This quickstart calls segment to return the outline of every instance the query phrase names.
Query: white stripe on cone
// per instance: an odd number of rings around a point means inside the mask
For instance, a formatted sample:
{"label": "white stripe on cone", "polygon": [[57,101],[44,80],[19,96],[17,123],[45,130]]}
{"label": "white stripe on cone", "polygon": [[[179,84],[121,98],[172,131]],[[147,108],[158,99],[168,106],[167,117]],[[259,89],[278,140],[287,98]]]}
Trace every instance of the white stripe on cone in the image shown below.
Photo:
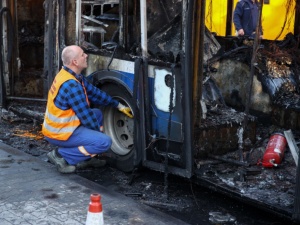
{"label": "white stripe on cone", "polygon": [[87,216],[86,225],[104,225],[103,213],[102,212],[98,213],[96,213],[88,212]]}

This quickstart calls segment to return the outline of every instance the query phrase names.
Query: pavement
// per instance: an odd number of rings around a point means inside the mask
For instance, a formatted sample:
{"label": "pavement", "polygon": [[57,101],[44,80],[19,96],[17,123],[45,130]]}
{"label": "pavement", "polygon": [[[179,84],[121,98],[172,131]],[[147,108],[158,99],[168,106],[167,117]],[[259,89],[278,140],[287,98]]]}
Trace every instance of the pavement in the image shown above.
{"label": "pavement", "polygon": [[56,170],[55,166],[49,163],[11,147],[0,142],[0,225],[70,225],[85,224],[86,220],[91,193],[99,193],[101,196],[101,201],[103,209],[104,225],[137,225],[142,224],[161,225],[170,224],[174,225],[178,224],[183,225],[186,223],[161,212],[150,207],[137,202],[130,198],[108,189],[98,184],[88,180],[75,174],[61,174]]}

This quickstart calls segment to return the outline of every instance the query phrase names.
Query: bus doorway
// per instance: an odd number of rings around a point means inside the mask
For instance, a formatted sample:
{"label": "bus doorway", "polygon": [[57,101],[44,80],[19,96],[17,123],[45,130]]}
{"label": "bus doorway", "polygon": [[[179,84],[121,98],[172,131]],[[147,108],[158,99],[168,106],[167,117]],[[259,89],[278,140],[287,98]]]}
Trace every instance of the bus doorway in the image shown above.
{"label": "bus doorway", "polygon": [[44,31],[45,17],[44,0],[21,1],[17,0],[10,1],[6,0],[2,0],[0,3],[1,11],[1,30],[3,38],[1,42],[1,106],[5,106],[8,100],[21,100],[44,99],[44,81],[45,77],[43,72],[44,60]]}

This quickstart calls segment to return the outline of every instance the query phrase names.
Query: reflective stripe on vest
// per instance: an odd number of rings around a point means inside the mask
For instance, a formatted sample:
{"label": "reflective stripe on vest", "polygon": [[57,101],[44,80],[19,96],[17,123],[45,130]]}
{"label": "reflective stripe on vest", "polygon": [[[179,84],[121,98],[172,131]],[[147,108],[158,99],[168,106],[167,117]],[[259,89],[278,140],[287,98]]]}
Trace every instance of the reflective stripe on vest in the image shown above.
{"label": "reflective stripe on vest", "polygon": [[60,128],[62,127],[56,127],[52,126],[48,123],[46,121],[56,121],[58,124],[67,123],[71,120],[75,120],[78,119],[76,115],[70,118],[59,118],[49,113],[47,109],[45,115],[45,120],[44,119],[43,125],[45,128],[46,129],[52,133],[67,133],[72,132],[78,127],[76,126],[74,130],[74,127],[66,127]]}
{"label": "reflective stripe on vest", "polygon": [[[80,125],[80,121],[72,109],[63,110],[55,106],[54,101],[62,84],[68,80],[72,79],[78,82],[75,77],[65,70],[61,69],[59,73],[56,76],[48,93],[48,97],[47,108],[45,113],[44,124],[43,122],[42,132],[45,136],[53,139],[62,140],[67,140],[72,134],[76,128]],[[86,91],[84,90],[84,91],[86,95]]]}

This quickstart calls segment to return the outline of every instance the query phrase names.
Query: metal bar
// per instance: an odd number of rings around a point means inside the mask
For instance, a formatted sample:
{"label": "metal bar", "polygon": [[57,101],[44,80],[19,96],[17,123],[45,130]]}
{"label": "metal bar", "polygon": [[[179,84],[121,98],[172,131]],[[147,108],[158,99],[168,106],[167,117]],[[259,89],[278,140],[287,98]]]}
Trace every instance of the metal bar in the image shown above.
{"label": "metal bar", "polygon": [[198,124],[196,118],[198,118],[198,108],[199,103],[198,88],[199,88],[198,83],[198,75],[199,61],[200,41],[200,25],[201,21],[200,20],[201,8],[201,4],[200,0],[195,0],[194,6],[193,7],[194,9],[192,14],[194,15],[194,34],[192,39],[193,45],[192,49],[193,53],[193,69],[192,73],[193,81],[192,85],[193,95],[193,125],[195,128]]}
{"label": "metal bar", "polygon": [[295,16],[294,31],[294,35],[297,36],[300,34],[300,0],[296,0],[295,11]]}
{"label": "metal bar", "polygon": [[[186,22],[183,27],[185,30],[185,54],[181,55],[183,63],[182,66],[183,88],[183,103],[182,107],[183,107],[185,111],[185,115],[183,119],[184,146],[183,149],[185,149],[185,158],[186,168],[184,172],[183,176],[187,177],[191,177],[192,173],[193,163],[193,128],[192,109],[193,105],[192,98],[192,91],[190,87],[192,86],[193,58],[192,52],[193,28],[193,23],[192,25],[193,17],[193,13],[194,0],[184,2],[187,4],[187,15]],[[179,174],[182,174],[182,170],[181,170]]]}
{"label": "metal bar", "polygon": [[287,141],[290,151],[292,154],[292,156],[295,162],[296,166],[298,166],[298,159],[299,149],[294,138],[294,136],[291,130],[291,129],[284,131],[284,135]]}
{"label": "metal bar", "polygon": [[108,24],[102,22],[97,20],[85,15],[81,15],[82,18],[92,22],[96,23],[100,25],[102,25],[106,27],[108,27]]}
{"label": "metal bar", "polygon": [[200,101],[202,93],[202,84],[203,62],[204,41],[205,23],[205,2],[207,1],[196,0],[195,8],[194,12],[195,20],[195,34],[193,38],[194,45],[193,47],[194,51],[193,58],[194,56],[193,77],[193,103],[194,107],[193,112],[193,116],[194,122],[193,120],[194,127],[196,126],[200,126],[200,121],[202,120],[197,120],[198,117],[199,119],[200,109]]}
{"label": "metal bar", "polygon": [[147,39],[147,15],[146,0],[141,0],[140,3],[140,14],[141,32],[141,43],[142,55],[143,59],[146,59],[148,56]]}
{"label": "metal bar", "polygon": [[81,28],[81,4],[82,4],[81,0],[77,0],[76,3],[77,3],[76,6],[76,45],[79,45],[80,44]]}
{"label": "metal bar", "polygon": [[55,39],[54,25],[55,9],[54,4],[55,6],[55,1],[47,0],[44,5],[45,5],[45,26],[44,47],[44,77],[45,77],[43,85],[43,97],[47,96],[48,92],[49,89],[53,81],[54,76],[53,61],[53,57],[55,46],[54,46],[56,42]]}
{"label": "metal bar", "polygon": [[128,13],[129,7],[128,3],[129,4],[128,0],[124,0],[123,3],[123,7],[122,9],[124,13],[123,14],[123,21],[122,25],[120,22],[120,29],[123,28],[123,37],[120,40],[120,44],[122,44],[125,49],[126,53],[129,49],[129,40],[128,35],[124,35],[125,34],[129,34],[129,24],[128,17],[129,11]]}
{"label": "metal bar", "polygon": [[[295,193],[294,202],[294,206],[293,219],[297,221],[298,222],[300,222],[300,166],[297,166],[296,180]],[[298,165],[300,165],[300,157],[298,157]]]}
{"label": "metal bar", "polygon": [[101,27],[86,26],[81,30],[84,32],[88,32],[99,33],[103,33],[103,34],[107,32]]}
{"label": "metal bar", "polygon": [[235,160],[228,159],[218,156],[213,155],[209,155],[210,159],[211,158],[225,162],[239,166],[245,166],[247,167],[251,165],[248,163],[243,162]]}
{"label": "metal bar", "polygon": [[59,13],[59,33],[59,51],[58,64],[58,68],[61,68],[62,64],[60,57],[62,51],[65,46],[66,32],[65,34],[66,28],[66,1],[68,0],[60,0]]}
{"label": "metal bar", "polygon": [[[198,61],[199,59],[198,66],[198,82],[197,80],[198,85],[197,104],[200,106],[200,98],[201,100],[202,98],[202,93],[203,79],[203,75],[204,55],[204,47],[205,29],[206,29],[205,24],[205,15],[206,1],[204,0],[201,1],[200,16],[200,38],[199,36],[200,41],[199,43],[200,51],[197,53],[199,54]],[[201,122],[201,118],[197,121],[197,125],[200,127]],[[200,107],[198,109],[197,115],[199,115],[203,113],[200,111],[201,107]],[[200,117],[195,117],[198,118]]]}
{"label": "metal bar", "polygon": [[233,0],[228,0],[227,3],[227,11],[226,26],[226,36],[230,36],[232,31],[232,23],[233,7]]}
{"label": "metal bar", "polygon": [[20,100],[33,101],[46,102],[47,100],[48,99],[33,98],[20,97],[8,96],[7,99],[14,100]]}
{"label": "metal bar", "polygon": [[185,48],[186,34],[186,29],[184,29],[186,26],[187,17],[187,13],[188,9],[187,11],[188,0],[182,0],[182,18],[181,22],[182,32],[181,38],[182,40],[181,49],[183,52]]}
{"label": "metal bar", "polygon": [[96,5],[99,4],[97,5],[106,4],[119,4],[119,0],[112,0],[110,1],[106,0],[102,0],[88,1],[84,1],[84,0],[80,2],[83,4],[92,4]]}
{"label": "metal bar", "polygon": [[[248,122],[249,111],[251,103],[251,96],[252,92],[253,82],[256,60],[257,50],[259,49],[259,45],[261,32],[260,33],[261,24],[261,20],[263,5],[263,1],[261,1],[261,4],[259,8],[259,16],[258,23],[256,27],[256,32],[254,41],[253,46],[251,62],[250,69],[250,74],[248,86],[248,95],[246,99],[246,102],[244,114],[244,120],[242,126],[242,138],[243,138],[246,131],[246,129]],[[243,161],[243,139],[242,141],[239,145],[240,161]]]}

